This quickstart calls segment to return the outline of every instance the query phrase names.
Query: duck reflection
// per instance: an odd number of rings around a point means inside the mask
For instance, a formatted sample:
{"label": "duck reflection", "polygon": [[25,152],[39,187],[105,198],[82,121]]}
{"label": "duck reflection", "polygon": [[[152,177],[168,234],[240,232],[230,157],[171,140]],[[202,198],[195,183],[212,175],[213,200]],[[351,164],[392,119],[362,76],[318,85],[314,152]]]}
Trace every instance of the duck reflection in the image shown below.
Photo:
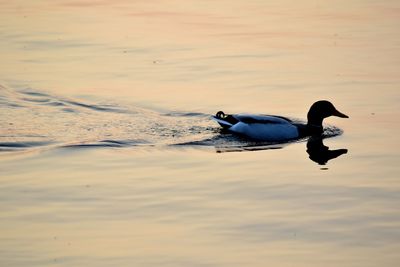
{"label": "duck reflection", "polygon": [[306,152],[308,153],[310,159],[320,165],[324,165],[330,160],[338,157],[342,155],[347,153],[349,151],[346,149],[340,149],[330,150],[329,147],[325,146],[323,143],[323,137],[319,135],[319,136],[310,136],[307,142],[307,148]]}
{"label": "duck reflection", "polygon": [[[328,137],[322,135],[315,135],[308,138],[306,146],[306,151],[308,154],[310,159],[320,165],[325,165],[330,160],[338,157],[348,152],[348,149],[335,149],[331,150],[329,147],[324,145],[323,140]],[[262,150],[277,149],[281,149],[288,145],[292,144],[293,142],[282,144],[276,144],[254,143],[244,142],[242,140],[237,143],[232,145],[222,144],[224,145],[215,145],[216,153],[235,152],[258,151]]]}

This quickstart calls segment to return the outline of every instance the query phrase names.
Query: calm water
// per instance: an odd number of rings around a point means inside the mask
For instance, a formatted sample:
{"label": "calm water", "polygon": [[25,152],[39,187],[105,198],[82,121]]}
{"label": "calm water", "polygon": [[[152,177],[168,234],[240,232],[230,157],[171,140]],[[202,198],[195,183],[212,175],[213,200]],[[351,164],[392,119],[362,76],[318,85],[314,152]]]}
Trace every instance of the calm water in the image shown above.
{"label": "calm water", "polygon": [[[398,138],[400,107],[400,4],[396,1],[337,1],[330,3],[319,1],[194,1],[106,1],[0,1],[0,266],[351,266],[400,266],[400,143]],[[259,144],[220,132],[209,116],[217,111],[279,114],[304,120],[310,104],[319,99],[329,99],[343,112],[349,115],[350,119],[328,118],[324,140],[301,140],[287,144]],[[324,145],[339,152],[331,160],[309,149]]]}

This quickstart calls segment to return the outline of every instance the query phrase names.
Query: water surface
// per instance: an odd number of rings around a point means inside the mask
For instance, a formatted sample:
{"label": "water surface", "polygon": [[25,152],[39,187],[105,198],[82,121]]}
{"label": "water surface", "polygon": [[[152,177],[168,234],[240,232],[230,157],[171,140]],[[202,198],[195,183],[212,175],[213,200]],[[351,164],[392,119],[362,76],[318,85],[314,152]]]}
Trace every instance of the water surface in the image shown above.
{"label": "water surface", "polygon": [[[399,4],[395,1],[338,1],[334,3],[279,1],[101,1],[0,1],[0,266],[398,266],[400,262],[400,203],[398,122],[400,93],[399,88]],[[319,99],[329,99],[341,111],[349,115],[350,119],[328,118],[324,139],[300,140],[284,144],[257,143],[219,132],[218,127],[209,117],[217,111],[276,114],[304,120],[310,104]],[[338,154],[322,154],[326,146]]]}

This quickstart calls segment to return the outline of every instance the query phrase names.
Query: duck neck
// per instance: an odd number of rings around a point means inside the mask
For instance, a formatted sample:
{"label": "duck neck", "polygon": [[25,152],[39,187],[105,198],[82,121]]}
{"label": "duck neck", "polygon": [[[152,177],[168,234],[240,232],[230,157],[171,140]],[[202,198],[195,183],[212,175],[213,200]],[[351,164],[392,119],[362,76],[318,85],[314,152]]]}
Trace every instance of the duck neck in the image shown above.
{"label": "duck neck", "polygon": [[307,128],[312,132],[317,133],[321,133],[323,132],[323,128],[322,124],[323,118],[318,119],[314,118],[314,119],[309,118],[307,124]]}

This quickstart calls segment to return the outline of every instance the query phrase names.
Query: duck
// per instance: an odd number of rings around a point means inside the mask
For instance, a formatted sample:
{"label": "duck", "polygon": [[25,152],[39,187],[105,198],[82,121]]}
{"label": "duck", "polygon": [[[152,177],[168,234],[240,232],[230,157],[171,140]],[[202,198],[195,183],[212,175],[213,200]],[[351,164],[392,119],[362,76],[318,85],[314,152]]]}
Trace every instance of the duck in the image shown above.
{"label": "duck", "polygon": [[307,123],[299,123],[283,116],[271,115],[239,114],[226,114],[222,111],[218,111],[215,116],[211,116],[223,129],[231,133],[239,135],[243,137],[255,140],[276,142],[292,140],[314,135],[321,135],[323,132],[323,120],[331,116],[334,116],[342,118],[348,118],[350,117],[337,110],[331,102],[326,100],[320,100],[312,104],[307,114]]}

